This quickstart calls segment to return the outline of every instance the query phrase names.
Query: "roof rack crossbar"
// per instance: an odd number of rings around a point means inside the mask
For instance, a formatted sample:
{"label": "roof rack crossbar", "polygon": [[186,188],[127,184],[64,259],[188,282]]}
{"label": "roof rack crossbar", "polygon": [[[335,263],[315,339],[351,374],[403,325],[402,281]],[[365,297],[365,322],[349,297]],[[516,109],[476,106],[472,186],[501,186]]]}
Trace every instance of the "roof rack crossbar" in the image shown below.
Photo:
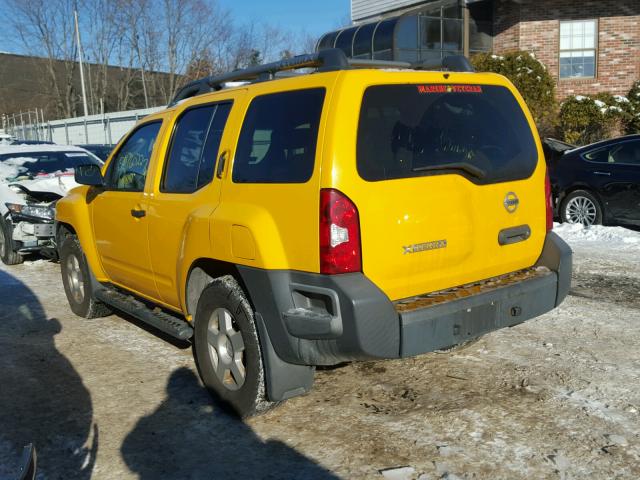
{"label": "roof rack crossbar", "polygon": [[197,80],[186,85],[178,91],[169,105],[172,106],[181,100],[212,91],[221,89],[224,83],[239,81],[253,81],[257,79],[272,78],[279,72],[307,68],[315,68],[319,71],[327,71],[348,68],[349,64],[346,55],[340,49],[327,49],[316,53],[300,55],[291,58],[238,70]]}
{"label": "roof rack crossbar", "polygon": [[426,70],[431,69],[441,69],[458,72],[472,72],[473,68],[466,57],[459,55],[445,57],[435,62],[425,63],[419,62],[415,63],[364,59],[349,59],[341,49],[333,48],[310,54],[299,55],[291,58],[208,77],[193,81],[181,88],[176,94],[169,105],[170,108],[182,100],[213,91],[222,89],[225,83],[247,81],[261,81],[273,79],[277,73],[306,68],[315,68],[318,72],[356,68],[389,68]]}

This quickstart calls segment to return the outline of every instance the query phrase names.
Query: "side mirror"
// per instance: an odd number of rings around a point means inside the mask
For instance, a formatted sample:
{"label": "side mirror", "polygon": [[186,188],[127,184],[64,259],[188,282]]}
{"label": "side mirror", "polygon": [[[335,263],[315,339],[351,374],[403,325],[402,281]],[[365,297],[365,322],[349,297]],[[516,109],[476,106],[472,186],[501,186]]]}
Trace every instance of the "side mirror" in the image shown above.
{"label": "side mirror", "polygon": [[104,178],[102,177],[101,170],[99,166],[94,164],[88,164],[75,167],[74,176],[76,183],[84,185],[95,186],[99,187],[104,185]]}

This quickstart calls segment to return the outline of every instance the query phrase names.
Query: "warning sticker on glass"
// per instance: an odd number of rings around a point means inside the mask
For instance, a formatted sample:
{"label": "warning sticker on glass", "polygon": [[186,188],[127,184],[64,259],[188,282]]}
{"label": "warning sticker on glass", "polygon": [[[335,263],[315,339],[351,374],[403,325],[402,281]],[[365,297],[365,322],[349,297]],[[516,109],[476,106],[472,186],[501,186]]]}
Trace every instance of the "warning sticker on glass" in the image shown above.
{"label": "warning sticker on glass", "polygon": [[482,93],[483,91],[481,86],[477,85],[418,85],[417,87],[419,94],[440,93]]}

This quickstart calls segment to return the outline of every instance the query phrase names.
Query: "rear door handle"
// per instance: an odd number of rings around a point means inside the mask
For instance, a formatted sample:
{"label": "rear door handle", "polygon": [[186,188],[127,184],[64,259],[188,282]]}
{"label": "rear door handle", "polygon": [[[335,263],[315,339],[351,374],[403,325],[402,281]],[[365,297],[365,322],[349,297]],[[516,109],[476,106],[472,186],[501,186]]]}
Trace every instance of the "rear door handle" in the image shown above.
{"label": "rear door handle", "polygon": [[594,171],[593,173],[596,175],[607,176],[611,176],[611,173],[609,172]]}
{"label": "rear door handle", "polygon": [[132,209],[131,211],[131,215],[135,218],[142,218],[146,216],[146,211],[144,210]]}
{"label": "rear door handle", "polygon": [[227,153],[225,150],[219,157],[216,172],[216,177],[220,179],[221,179],[223,174],[226,162]]}
{"label": "rear door handle", "polygon": [[508,245],[520,242],[525,241],[531,236],[531,228],[527,225],[522,225],[520,226],[504,229],[499,232],[498,241],[501,246]]}

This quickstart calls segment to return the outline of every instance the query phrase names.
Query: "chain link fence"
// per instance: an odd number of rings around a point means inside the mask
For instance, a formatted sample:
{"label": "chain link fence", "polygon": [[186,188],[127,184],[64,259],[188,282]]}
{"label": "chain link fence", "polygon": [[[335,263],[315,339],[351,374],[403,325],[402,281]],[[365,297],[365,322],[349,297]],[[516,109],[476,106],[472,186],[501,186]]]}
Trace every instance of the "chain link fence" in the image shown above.
{"label": "chain link fence", "polygon": [[44,121],[42,110],[34,110],[11,115],[2,115],[2,127],[5,132],[20,140],[35,141],[47,141],[59,144],[75,145],[84,144],[114,144],[134,126],[136,122],[145,116],[160,110],[165,107],[156,107],[147,109],[142,109],[58,120]]}

